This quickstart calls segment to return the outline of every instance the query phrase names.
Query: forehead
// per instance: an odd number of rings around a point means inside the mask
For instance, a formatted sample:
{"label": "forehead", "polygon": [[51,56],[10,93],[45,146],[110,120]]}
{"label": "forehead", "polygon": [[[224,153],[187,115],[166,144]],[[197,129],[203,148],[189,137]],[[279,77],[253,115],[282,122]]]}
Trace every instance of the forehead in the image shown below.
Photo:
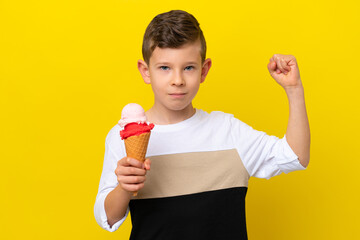
{"label": "forehead", "polygon": [[174,63],[172,64],[187,62],[201,62],[201,57],[200,53],[201,47],[200,41],[197,41],[193,43],[188,43],[178,48],[162,48],[156,47],[152,54],[150,58],[150,62],[152,66],[153,65],[160,63]]}

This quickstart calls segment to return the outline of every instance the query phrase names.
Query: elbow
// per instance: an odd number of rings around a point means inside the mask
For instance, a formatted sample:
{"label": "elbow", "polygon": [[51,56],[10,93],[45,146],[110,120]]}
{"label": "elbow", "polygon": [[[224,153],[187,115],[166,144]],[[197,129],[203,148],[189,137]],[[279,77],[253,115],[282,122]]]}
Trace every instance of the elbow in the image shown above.
{"label": "elbow", "polygon": [[305,168],[307,168],[309,163],[304,163],[306,164],[302,163],[300,164]]}
{"label": "elbow", "polygon": [[300,159],[299,157],[299,161],[301,165],[305,168],[307,168],[308,167],[310,158],[309,157],[307,158],[302,158]]}

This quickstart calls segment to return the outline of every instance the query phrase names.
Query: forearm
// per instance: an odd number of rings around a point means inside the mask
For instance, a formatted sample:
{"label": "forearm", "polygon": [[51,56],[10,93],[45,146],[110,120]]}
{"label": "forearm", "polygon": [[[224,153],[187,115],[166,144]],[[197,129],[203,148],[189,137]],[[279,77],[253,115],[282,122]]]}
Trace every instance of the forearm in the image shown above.
{"label": "forearm", "polygon": [[131,193],[125,191],[118,185],[115,189],[110,192],[105,199],[105,210],[108,220],[109,225],[111,226],[118,221],[124,217],[131,197]]}
{"label": "forearm", "polygon": [[292,149],[299,158],[300,163],[305,167],[308,165],[310,157],[310,131],[308,119],[306,109],[304,95],[304,91],[303,86],[296,88],[285,89],[289,102],[289,119],[286,134],[286,138],[288,143]]}

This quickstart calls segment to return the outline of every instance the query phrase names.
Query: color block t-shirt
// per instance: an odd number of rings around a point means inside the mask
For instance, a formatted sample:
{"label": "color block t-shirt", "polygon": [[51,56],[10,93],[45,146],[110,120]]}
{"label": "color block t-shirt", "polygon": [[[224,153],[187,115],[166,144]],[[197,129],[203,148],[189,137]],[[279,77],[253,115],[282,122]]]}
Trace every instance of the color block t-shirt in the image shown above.
{"label": "color block t-shirt", "polygon": [[152,160],[151,171],[147,171],[145,186],[139,191],[137,196],[131,199],[125,216],[111,227],[108,223],[104,206],[104,201],[108,193],[116,187],[118,183],[114,172],[118,161],[126,155],[124,144],[119,135],[120,129],[119,125],[114,126],[107,135],[105,143],[105,155],[102,174],[94,208],[96,220],[101,227],[111,232],[117,230],[124,221],[130,211],[132,226],[131,239],[247,239],[245,212],[245,199],[248,185],[248,181],[251,176],[268,179],[282,173],[305,169],[300,163],[297,156],[291,149],[286,140],[286,135],[281,139],[275,136],[269,136],[265,132],[256,130],[233,116],[219,111],[208,113],[198,109],[192,117],[176,124],[162,125],[155,125],[151,135],[146,156]]}

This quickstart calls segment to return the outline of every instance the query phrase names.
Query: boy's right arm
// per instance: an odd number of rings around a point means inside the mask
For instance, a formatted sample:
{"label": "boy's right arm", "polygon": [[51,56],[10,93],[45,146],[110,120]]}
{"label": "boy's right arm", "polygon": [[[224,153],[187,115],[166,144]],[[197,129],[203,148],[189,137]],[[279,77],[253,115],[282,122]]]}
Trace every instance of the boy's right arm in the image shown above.
{"label": "boy's right arm", "polygon": [[145,178],[146,173],[150,168],[151,163],[150,159],[146,159],[143,163],[135,159],[125,157],[118,161],[117,166],[115,173],[117,177],[118,185],[106,196],[104,204],[106,215],[107,215],[108,223],[111,226],[117,222],[125,216],[128,206],[130,200],[133,193],[143,188],[146,177]]}

